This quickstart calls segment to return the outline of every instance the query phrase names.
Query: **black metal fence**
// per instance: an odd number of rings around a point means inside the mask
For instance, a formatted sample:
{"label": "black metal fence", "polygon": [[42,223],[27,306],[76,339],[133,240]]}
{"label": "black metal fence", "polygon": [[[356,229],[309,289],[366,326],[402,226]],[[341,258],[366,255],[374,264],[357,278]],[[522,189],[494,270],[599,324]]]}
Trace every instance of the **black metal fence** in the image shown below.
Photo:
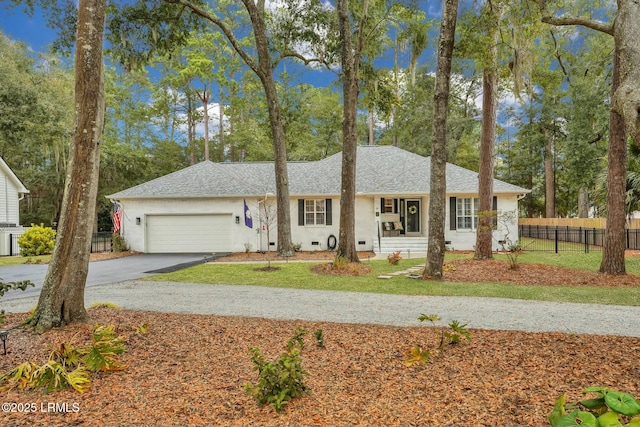
{"label": "black metal fence", "polygon": [[[92,234],[91,249],[91,253],[111,252],[112,244],[112,238],[113,234],[110,232],[98,232]],[[15,256],[20,255],[20,249],[18,243],[18,239],[21,234],[10,234],[10,256]]]}
{"label": "black metal fence", "polygon": [[20,235],[21,234],[10,234],[9,236],[10,240],[10,244],[9,253],[10,256],[16,256],[20,254],[20,250],[17,242]]}
{"label": "black metal fence", "polygon": [[[520,243],[523,249],[527,251],[570,252],[601,252],[605,234],[605,229],[562,226],[526,225],[519,225],[519,233]],[[636,250],[640,249],[640,229],[626,229],[626,248]]]}
{"label": "black metal fence", "polygon": [[109,232],[98,232],[93,234],[92,238],[91,249],[91,253],[111,252],[112,243],[112,239],[113,233]]}

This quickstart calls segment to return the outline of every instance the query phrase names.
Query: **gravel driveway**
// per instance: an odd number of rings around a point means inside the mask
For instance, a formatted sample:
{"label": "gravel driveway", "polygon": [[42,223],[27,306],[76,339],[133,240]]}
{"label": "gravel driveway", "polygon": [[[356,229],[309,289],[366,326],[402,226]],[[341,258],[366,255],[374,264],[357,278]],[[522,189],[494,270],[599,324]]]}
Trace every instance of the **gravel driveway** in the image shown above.
{"label": "gravel driveway", "polygon": [[[216,285],[133,280],[89,287],[85,292],[86,305],[96,302],[111,302],[128,309],[167,312],[259,317],[278,319],[294,319],[348,323],[383,324],[405,326],[418,326],[417,318],[421,313],[441,315],[443,325],[454,319],[474,328],[500,330],[516,330],[532,332],[560,332],[582,334],[617,335],[640,337],[640,307],[530,301],[495,298],[463,297],[411,296],[381,294],[272,288],[248,286]],[[0,302],[0,308],[8,312],[25,312],[36,306],[37,296]]]}

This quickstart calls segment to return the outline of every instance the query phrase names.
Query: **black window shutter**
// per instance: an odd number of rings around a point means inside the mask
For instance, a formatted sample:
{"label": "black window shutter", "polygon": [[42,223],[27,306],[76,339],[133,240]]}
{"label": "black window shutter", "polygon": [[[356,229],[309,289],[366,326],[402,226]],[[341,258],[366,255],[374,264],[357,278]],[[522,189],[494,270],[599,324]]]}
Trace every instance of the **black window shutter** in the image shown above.
{"label": "black window shutter", "polygon": [[498,214],[497,207],[497,197],[495,196],[493,196],[493,208],[492,206],[493,213],[492,211],[493,219],[493,228],[496,229],[498,224],[497,221],[498,220],[497,215]]}
{"label": "black window shutter", "polygon": [[400,212],[398,210],[398,199],[395,199],[394,197],[394,212],[392,213],[396,213]]}
{"label": "black window shutter", "polygon": [[457,229],[457,225],[456,204],[456,197],[450,197],[450,230],[455,230]]}
{"label": "black window shutter", "polygon": [[385,213],[385,205],[384,200],[385,200],[382,196],[380,200],[381,204],[380,207],[380,211],[381,213]]}
{"label": "black window shutter", "polygon": [[304,199],[298,199],[298,225],[300,226],[304,226],[305,224],[305,213],[304,208],[305,210],[305,204]]}
{"label": "black window shutter", "polygon": [[325,224],[328,225],[332,225],[332,200],[330,199],[326,199],[325,207],[326,211],[326,215]]}

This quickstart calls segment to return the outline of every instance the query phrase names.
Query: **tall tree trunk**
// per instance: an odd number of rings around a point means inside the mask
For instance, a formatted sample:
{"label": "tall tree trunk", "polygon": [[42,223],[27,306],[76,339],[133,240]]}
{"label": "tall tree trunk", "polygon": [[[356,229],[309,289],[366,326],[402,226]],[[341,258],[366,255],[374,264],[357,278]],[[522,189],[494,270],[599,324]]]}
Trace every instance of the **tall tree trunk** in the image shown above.
{"label": "tall tree trunk", "polygon": [[219,91],[219,144],[220,162],[224,159],[225,148],[224,143],[225,143],[224,132],[224,118],[223,97],[223,93],[222,86],[220,86]]}
{"label": "tall tree trunk", "polygon": [[[602,273],[618,275],[619,274],[626,274],[625,261],[625,251],[626,247],[625,230],[626,221],[625,204],[626,180],[627,146],[626,147],[627,135],[623,117],[612,109],[610,115],[610,125],[608,155],[607,191],[607,218],[603,251],[603,256],[599,270]],[[620,53],[618,43],[615,43],[612,82],[612,95],[616,92],[620,83]]]}
{"label": "tall tree trunk", "polygon": [[[536,214],[534,208],[534,202],[533,197],[527,197],[526,199],[527,215],[525,215],[529,218],[533,218]],[[534,185],[533,182],[533,174],[529,173],[527,178],[527,188],[528,188],[532,189]]]}
{"label": "tall tree trunk", "polygon": [[588,188],[579,188],[578,203],[578,218],[588,218],[589,214],[590,203],[589,198],[589,192]]}
{"label": "tall tree trunk", "polygon": [[413,53],[412,53],[410,60],[409,71],[410,69],[410,83],[411,87],[415,87],[416,81],[417,58]]}
{"label": "tall tree trunk", "polygon": [[202,95],[199,95],[201,101],[203,105],[204,134],[204,160],[210,160],[209,139],[209,118],[208,109],[209,105],[208,103],[210,95],[206,88],[203,91]]}
{"label": "tall tree trunk", "polygon": [[498,62],[499,24],[502,13],[498,5],[490,2],[484,7],[488,7],[491,12],[492,18],[488,31],[492,43],[486,53],[488,57],[484,63],[483,78],[482,122],[478,182],[478,224],[474,260],[492,259],[494,219],[498,212],[494,212],[493,196],[494,151],[496,136],[497,106],[499,77],[498,72]]}
{"label": "tall tree trunk", "polygon": [[640,87],[638,83],[640,79],[640,50],[637,45],[640,38],[640,2],[636,0],[617,0],[618,10],[615,18],[613,35],[618,53],[618,66],[619,70],[618,83],[612,97],[612,109],[622,116],[625,129],[636,145],[640,146]]}
{"label": "tall tree trunk", "polygon": [[104,120],[103,38],[106,0],[79,0],[75,65],[75,95],[76,123],[67,171],[62,211],[57,233],[56,243],[32,323],[38,333],[52,328],[73,322],[88,320],[88,316],[84,306],[84,292],[88,270],[91,239],[95,220],[101,142]]}
{"label": "tall tree trunk", "polygon": [[[337,256],[345,259],[350,262],[359,262],[355,242],[355,198],[356,192],[355,185],[357,141],[357,103],[359,90],[358,83],[358,72],[360,56],[360,52],[357,47],[354,54],[351,26],[349,16],[349,0],[337,0],[337,9],[340,35],[342,39],[342,54],[341,58],[343,75],[343,91],[344,97],[342,133],[343,137],[341,189],[340,210],[339,241],[337,251]],[[361,25],[362,30],[367,14],[368,0],[364,0]]]}
{"label": "tall tree trunk", "polygon": [[482,133],[480,150],[479,175],[478,224],[474,259],[492,259],[494,217],[497,213],[493,212],[493,188],[494,154],[497,114],[497,97],[498,85],[497,62],[497,30],[493,38],[495,42],[490,52],[491,56],[491,65],[484,70],[483,75]]}
{"label": "tall tree trunk", "polygon": [[442,279],[445,249],[444,230],[446,211],[446,160],[448,103],[449,99],[451,70],[458,5],[458,0],[444,0],[438,54],[434,100],[433,132],[431,157],[428,246],[426,264],[423,276]]}
{"label": "tall tree trunk", "polygon": [[277,217],[277,229],[278,247],[277,252],[279,256],[292,256],[294,253],[291,237],[291,225],[289,199],[288,172],[287,164],[286,143],[286,139],[275,83],[271,74],[264,74],[262,78],[267,101],[273,139],[273,144],[275,156],[275,166]]}
{"label": "tall tree trunk", "polygon": [[[229,134],[230,138],[229,147],[229,153],[230,161],[233,162],[237,161],[239,157],[236,151],[235,132],[235,123],[238,118],[239,111],[236,106],[238,97],[237,88],[242,85],[240,80],[236,79],[234,71],[231,75],[232,81],[230,85],[229,110]],[[234,62],[237,58],[237,53],[232,50],[232,55]],[[234,83],[237,82],[238,86]]]}
{"label": "tall tree trunk", "polygon": [[273,71],[265,20],[265,0],[242,0],[250,16],[254,32],[258,62],[257,68],[251,68],[259,77],[263,86],[268,107],[271,128],[273,136],[273,142],[275,165],[277,224],[277,252],[279,256],[292,256],[294,252],[291,236],[291,221],[289,195],[286,139],[276,87],[273,77]]}
{"label": "tall tree trunk", "polygon": [[613,36],[615,44],[611,93],[611,107],[610,121],[607,184],[607,221],[603,251],[603,256],[599,272],[609,274],[626,274],[624,255],[625,249],[625,223],[626,157],[626,144],[627,134],[638,144],[640,144],[640,89],[637,84],[640,79],[640,50],[637,45],[640,34],[640,3],[636,0],[617,0],[617,12],[614,20],[609,24],[594,20],[567,16],[557,16],[547,10],[546,0],[536,0],[542,12],[542,21],[555,25],[582,25]]}
{"label": "tall tree trunk", "polygon": [[254,33],[255,49],[258,59],[257,64],[244,49],[234,33],[224,22],[195,3],[185,0],[163,0],[168,3],[180,4],[188,8],[194,13],[202,17],[220,29],[235,50],[258,77],[262,83],[268,108],[270,122],[273,138],[276,190],[277,215],[278,255],[285,256],[292,256],[294,252],[291,236],[291,228],[287,162],[286,140],[275,82],[273,77],[274,67],[271,56],[265,19],[265,0],[241,0],[249,15]]}
{"label": "tall tree trunk", "polygon": [[375,145],[374,128],[374,117],[373,110],[371,107],[368,112],[368,145],[372,146]]}
{"label": "tall tree trunk", "polygon": [[396,122],[397,108],[397,102],[400,98],[399,69],[399,55],[400,47],[397,34],[395,41],[394,58],[394,91],[395,99],[391,107],[390,118],[390,122],[392,134],[392,145],[396,147],[398,146],[398,131]]}
{"label": "tall tree trunk", "polygon": [[556,218],[555,195],[555,180],[554,159],[553,136],[550,130],[545,127],[544,132],[546,141],[545,148],[544,164],[545,176],[545,218]]}
{"label": "tall tree trunk", "polygon": [[188,138],[188,142],[190,154],[190,164],[193,165],[196,163],[195,134],[195,126],[193,114],[193,98],[187,93],[187,122]]}

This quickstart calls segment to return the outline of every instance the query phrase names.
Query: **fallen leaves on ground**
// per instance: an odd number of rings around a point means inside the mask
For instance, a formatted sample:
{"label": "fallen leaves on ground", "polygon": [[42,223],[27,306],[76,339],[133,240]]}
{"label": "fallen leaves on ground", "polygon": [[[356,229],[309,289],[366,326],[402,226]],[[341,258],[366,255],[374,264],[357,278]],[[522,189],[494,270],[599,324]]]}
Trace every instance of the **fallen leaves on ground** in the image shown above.
{"label": "fallen leaves on ground", "polygon": [[[253,318],[174,314],[105,309],[90,310],[93,323],[117,325],[117,333],[128,335],[127,350],[121,360],[127,367],[124,371],[95,374],[91,390],[82,395],[70,390],[54,393],[11,391],[3,395],[3,403],[35,403],[36,413],[0,413],[0,426],[289,426],[446,426],[544,425],[557,395],[568,393],[570,402],[579,399],[581,390],[589,385],[601,385],[631,392],[640,391],[639,339],[625,337],[473,330],[471,343],[454,346],[425,365],[405,366],[406,352],[416,344],[426,348],[437,345],[436,332],[428,326],[400,327],[269,320]],[[267,407],[260,407],[244,392],[244,384],[257,379],[248,352],[249,346],[256,346],[272,361],[278,357],[298,326],[313,332],[322,328],[325,347],[317,347],[312,332],[306,336],[301,365],[309,372],[307,383],[311,393],[293,401],[280,414]],[[71,340],[78,331],[90,331],[91,324],[82,324],[53,330],[43,335],[35,335],[24,329],[11,329],[8,341],[9,354],[0,358],[0,369],[3,373],[25,360],[41,363],[47,355],[48,344]],[[46,411],[49,403],[68,403],[69,412]],[[138,335],[135,331],[142,324],[150,325],[147,333]],[[26,315],[9,315],[10,322],[18,322]]]}
{"label": "fallen leaves on ground", "polygon": [[640,276],[635,274],[619,275],[609,275],[596,272],[572,269],[556,266],[541,264],[529,264],[521,263],[518,269],[511,269],[507,260],[485,260],[479,261],[471,259],[461,259],[445,263],[444,281],[477,283],[481,282],[495,282],[511,284],[535,286],[584,286],[607,287],[640,287]]}

